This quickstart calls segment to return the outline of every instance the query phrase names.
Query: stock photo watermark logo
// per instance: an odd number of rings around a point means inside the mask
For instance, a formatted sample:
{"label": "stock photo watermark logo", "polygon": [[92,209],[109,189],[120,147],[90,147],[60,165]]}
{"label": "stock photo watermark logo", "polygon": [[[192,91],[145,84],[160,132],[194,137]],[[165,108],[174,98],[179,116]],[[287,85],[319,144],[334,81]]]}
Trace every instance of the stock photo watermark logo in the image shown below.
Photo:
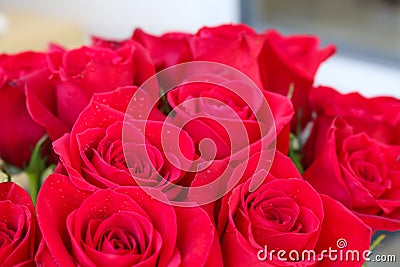
{"label": "stock photo watermark logo", "polygon": [[269,261],[278,260],[284,262],[319,262],[323,261],[342,262],[396,262],[396,255],[391,254],[387,255],[373,255],[373,251],[369,250],[360,251],[353,249],[348,249],[348,245],[347,240],[343,238],[339,238],[336,243],[336,247],[329,247],[318,252],[314,250],[305,250],[301,251],[293,250],[288,251],[281,249],[273,249],[269,250],[266,244],[263,249],[258,251],[257,256],[258,260],[263,261]]}
{"label": "stock photo watermark logo", "polygon": [[[272,113],[264,94],[250,78],[236,69],[221,63],[197,61],[172,66],[157,73],[145,82],[134,94],[125,114],[123,130],[123,146],[126,162],[131,173],[137,184],[153,197],[163,202],[178,206],[198,206],[210,203],[222,197],[234,187],[248,169],[249,164],[256,167],[252,167],[250,191],[256,190],[261,184],[268,173],[275,155],[276,141],[275,125]],[[170,175],[161,175],[152,153],[156,153],[147,144],[148,137],[154,142],[161,143],[164,163],[173,168]],[[167,114],[157,132],[161,137],[150,136],[148,121],[154,119],[157,108]],[[148,160],[153,175],[151,179],[142,179],[136,171],[138,161]],[[170,177],[185,176],[203,175],[197,185],[179,184]],[[187,137],[193,138],[194,148],[183,146],[181,140]],[[255,152],[258,156],[256,162],[248,160]],[[191,157],[193,150],[196,156]],[[178,94],[172,95],[176,89]]]}

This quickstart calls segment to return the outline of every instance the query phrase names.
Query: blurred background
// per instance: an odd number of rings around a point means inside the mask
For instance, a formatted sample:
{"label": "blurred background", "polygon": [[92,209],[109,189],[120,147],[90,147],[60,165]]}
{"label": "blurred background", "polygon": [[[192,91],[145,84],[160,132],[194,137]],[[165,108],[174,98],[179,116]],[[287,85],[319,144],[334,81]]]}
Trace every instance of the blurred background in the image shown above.
{"label": "blurred background", "polygon": [[[0,0],[0,52],[13,53],[24,50],[45,50],[49,42],[55,42],[70,48],[80,46],[88,42],[91,35],[120,39],[129,37],[135,27],[140,27],[147,32],[158,34],[167,31],[181,31],[194,32],[202,26],[210,26],[218,24],[243,22],[253,27],[260,32],[272,26],[285,34],[306,33],[318,35],[321,39],[322,45],[333,43],[338,46],[338,53],[321,66],[316,78],[317,83],[332,86],[341,92],[358,91],[367,96],[386,95],[400,97],[400,0],[303,0],[299,1],[285,0],[194,0],[190,1],[178,0],[163,1],[159,0],[75,0],[63,1],[41,0]],[[400,240],[394,236],[390,236],[376,252],[395,253],[400,262]],[[371,263],[367,266],[400,266],[388,263],[375,264]]]}

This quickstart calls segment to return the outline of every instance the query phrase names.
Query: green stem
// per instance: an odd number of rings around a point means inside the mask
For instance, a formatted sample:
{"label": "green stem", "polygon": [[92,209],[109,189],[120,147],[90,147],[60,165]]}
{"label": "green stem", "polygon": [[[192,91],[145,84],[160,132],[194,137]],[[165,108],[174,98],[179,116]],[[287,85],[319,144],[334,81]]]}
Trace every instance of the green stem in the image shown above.
{"label": "green stem", "polygon": [[31,158],[28,167],[24,170],[28,177],[29,185],[29,190],[33,203],[36,204],[36,201],[41,184],[41,179],[42,175],[46,168],[46,158],[41,155],[42,150],[42,146],[47,138],[47,134],[38,141],[32,152]]}
{"label": "green stem", "polygon": [[41,171],[39,172],[26,172],[28,178],[29,184],[29,192],[32,199],[34,205],[36,205],[36,202],[38,194],[41,184],[41,177],[43,172]]}
{"label": "green stem", "polygon": [[384,234],[379,235],[374,241],[373,241],[371,246],[370,249],[371,251],[375,249],[376,247],[382,243],[382,242],[386,237],[386,235]]}
{"label": "green stem", "polygon": [[5,163],[1,163],[0,166],[0,171],[5,174],[7,178],[7,182],[11,182],[12,180],[12,178],[10,172],[9,172],[6,164]]}
{"label": "green stem", "polygon": [[[377,246],[381,244],[384,239],[386,238],[386,235],[384,234],[382,234],[378,236],[372,243],[370,247],[370,251],[373,251]],[[361,266],[363,267],[367,267],[367,263],[365,263]]]}

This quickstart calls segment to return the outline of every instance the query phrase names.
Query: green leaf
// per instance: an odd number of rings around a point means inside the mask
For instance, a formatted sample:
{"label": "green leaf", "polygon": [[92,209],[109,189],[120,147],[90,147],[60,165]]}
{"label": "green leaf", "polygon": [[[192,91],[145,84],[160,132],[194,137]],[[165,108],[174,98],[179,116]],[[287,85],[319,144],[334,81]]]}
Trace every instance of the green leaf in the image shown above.
{"label": "green leaf", "polygon": [[48,137],[49,136],[45,135],[38,141],[35,147],[32,152],[31,158],[28,167],[23,171],[28,172],[39,172],[43,171],[46,167],[46,163],[47,157],[42,157],[41,152],[42,154],[42,147],[45,141],[46,141]]}

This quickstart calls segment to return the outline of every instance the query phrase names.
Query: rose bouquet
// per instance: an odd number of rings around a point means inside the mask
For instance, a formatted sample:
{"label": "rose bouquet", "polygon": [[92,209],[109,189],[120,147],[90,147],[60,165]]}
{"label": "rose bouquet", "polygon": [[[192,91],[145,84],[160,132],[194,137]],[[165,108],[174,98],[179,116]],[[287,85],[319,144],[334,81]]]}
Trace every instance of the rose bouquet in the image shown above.
{"label": "rose bouquet", "polygon": [[[389,97],[366,98],[357,93],[341,94],[336,89],[314,85],[314,76],[320,64],[335,52],[335,46],[319,47],[319,39],[310,35],[283,36],[274,29],[259,33],[244,25],[224,25],[216,27],[204,27],[194,34],[173,32],[156,37],[137,28],[129,39],[116,41],[94,37],[90,45],[68,50],[53,44],[44,52],[27,51],[17,54],[0,56],[0,155],[5,182],[0,184],[0,266],[360,266],[374,257],[370,247],[377,231],[400,231],[400,100]],[[30,195],[13,181],[12,173],[24,170]]]}

